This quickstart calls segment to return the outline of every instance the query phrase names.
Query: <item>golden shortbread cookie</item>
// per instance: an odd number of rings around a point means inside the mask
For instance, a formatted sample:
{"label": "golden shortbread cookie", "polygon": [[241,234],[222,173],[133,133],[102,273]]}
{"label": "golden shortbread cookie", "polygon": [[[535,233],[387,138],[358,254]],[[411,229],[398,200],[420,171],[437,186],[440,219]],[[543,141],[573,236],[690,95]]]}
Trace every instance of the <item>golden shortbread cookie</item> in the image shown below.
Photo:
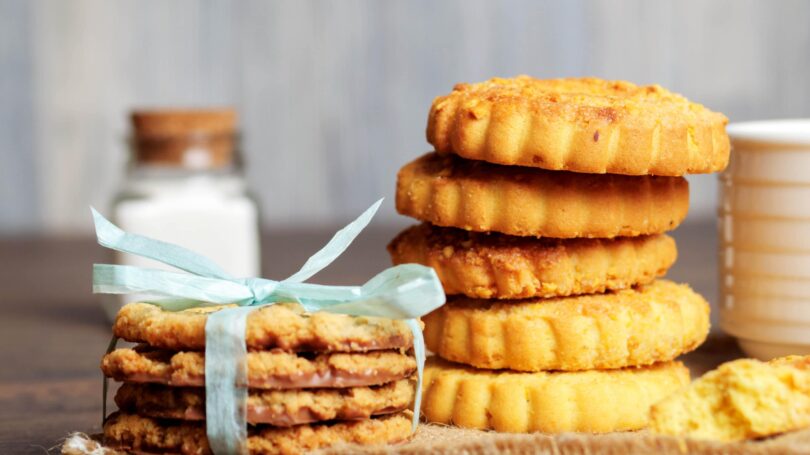
{"label": "golden shortbread cookie", "polygon": [[[296,454],[342,444],[376,445],[403,442],[411,436],[411,412],[404,411],[393,415],[377,418],[322,424],[306,424],[285,428],[278,428],[265,425],[249,426],[248,431],[247,446],[250,454]],[[114,413],[104,423],[104,436],[106,445],[136,453],[173,453],[187,455],[202,455],[211,454],[204,422],[176,422],[153,419],[132,414]]]}
{"label": "golden shortbread cookie", "polygon": [[676,259],[677,252],[674,240],[666,235],[619,237],[612,239],[564,239],[517,237],[493,233],[477,233],[454,228],[443,228],[424,223],[407,229],[399,234],[387,247],[394,264],[418,263],[435,269],[447,294],[463,294],[471,298],[498,299],[512,299],[534,297],[549,297],[596,293],[627,288],[634,285],[647,283],[664,274]]}
{"label": "golden shortbread cookie", "polygon": [[427,140],[440,152],[451,152],[466,158],[508,165],[516,165],[586,173],[679,176],[688,173],[709,173],[723,170],[728,163],[730,147],[725,128],[728,118],[655,85],[639,86],[625,81],[608,81],[595,78],[540,80],[525,76],[509,79],[494,78],[482,83],[456,85],[450,94],[436,98],[431,106],[427,129]]}
{"label": "golden shortbread cookie", "polygon": [[[289,426],[328,420],[352,420],[393,413],[408,408],[414,397],[415,381],[404,379],[378,386],[331,389],[288,390],[250,390],[247,405],[247,421],[252,424],[269,424],[275,426]],[[205,419],[205,389],[198,387],[174,387],[152,384],[123,383],[117,392],[114,399],[120,410],[149,417],[196,421]]]}
{"label": "golden shortbread cookie", "polygon": [[644,365],[671,360],[683,353],[693,350],[705,340],[709,330],[709,304],[687,286],[664,280],[658,280],[648,285],[610,293],[567,297],[496,302],[459,297],[448,299],[448,303],[423,318],[425,325],[424,335],[427,348],[445,359],[481,368],[496,369],[506,368],[521,371],[609,369]]}
{"label": "golden shortbread cookie", "polygon": [[[416,362],[412,356],[395,351],[375,351],[367,353],[323,353],[313,356],[308,356],[280,351],[253,351],[247,354],[248,384],[251,388],[274,389],[325,388],[377,385],[409,377],[416,371]],[[205,357],[203,351],[176,352],[139,347],[135,349],[123,348],[114,350],[102,359],[101,369],[105,375],[119,381],[164,384],[175,386],[205,386]]]}
{"label": "golden shortbread cookie", "polygon": [[[246,344],[250,349],[269,349],[276,348],[291,351],[328,351],[353,352],[386,349],[409,348],[414,340],[412,334],[405,321],[374,317],[357,317],[326,312],[306,313],[299,304],[291,303],[280,303],[262,307],[250,313],[247,319]],[[224,307],[218,306],[195,308],[176,312],[166,311],[154,305],[143,303],[129,303],[119,311],[113,329],[114,335],[131,342],[145,343],[155,347],[177,350],[187,349],[200,350],[205,348],[205,325],[208,314]]]}
{"label": "golden shortbread cookie", "polygon": [[650,405],[689,383],[689,372],[681,362],[665,362],[646,367],[614,370],[594,370],[578,372],[521,372],[480,370],[451,363],[433,357],[428,360],[424,375],[422,409],[428,421],[470,428],[489,429],[504,432],[584,432],[599,433],[640,429],[647,425]]}
{"label": "golden shortbread cookie", "polygon": [[682,177],[661,177],[581,174],[492,164],[480,161],[465,160],[452,155],[439,155],[434,152],[426,154],[401,168],[398,174],[396,194],[396,206],[399,213],[436,225],[482,232],[494,231],[519,236],[570,238],[578,237],[607,238],[661,233],[675,228],[687,215],[689,200],[688,182]]}
{"label": "golden shortbread cookie", "polygon": [[791,356],[766,362],[749,359],[736,360],[724,364],[693,382],[689,387],[676,393],[654,405],[651,411],[651,430],[659,434],[725,441],[734,441],[753,438],[758,438],[810,427],[810,356]]}

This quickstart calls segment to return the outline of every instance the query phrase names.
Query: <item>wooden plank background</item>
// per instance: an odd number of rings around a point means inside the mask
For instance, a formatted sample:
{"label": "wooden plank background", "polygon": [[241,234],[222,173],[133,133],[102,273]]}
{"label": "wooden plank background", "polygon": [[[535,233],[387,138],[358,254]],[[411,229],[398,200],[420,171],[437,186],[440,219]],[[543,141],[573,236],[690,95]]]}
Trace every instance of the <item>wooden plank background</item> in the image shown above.
{"label": "wooden plank background", "polygon": [[[88,204],[106,207],[121,177],[125,161],[126,112],[133,106],[234,104],[241,111],[250,183],[260,197],[267,228],[344,222],[381,195],[390,197],[379,222],[397,221],[391,200],[396,169],[406,161],[428,149],[423,130],[431,98],[448,91],[455,82],[526,73],[541,77],[592,75],[661,84],[727,114],[733,120],[810,115],[810,1],[646,1],[642,0],[508,1],[196,1],[88,0],[67,2],[0,0],[0,232],[89,232]],[[712,216],[717,192],[713,175],[693,177],[693,217]]]}

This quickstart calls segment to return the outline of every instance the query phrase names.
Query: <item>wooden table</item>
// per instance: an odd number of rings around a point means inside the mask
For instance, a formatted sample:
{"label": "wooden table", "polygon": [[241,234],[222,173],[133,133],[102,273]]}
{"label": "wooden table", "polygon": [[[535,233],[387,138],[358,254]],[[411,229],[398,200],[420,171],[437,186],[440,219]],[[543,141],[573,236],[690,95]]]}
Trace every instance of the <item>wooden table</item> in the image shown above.
{"label": "wooden table", "polygon": [[[110,337],[110,325],[91,290],[91,263],[108,261],[108,252],[95,244],[92,239],[19,238],[15,239],[0,239],[0,366],[0,453],[58,453],[59,441],[73,431],[100,432],[102,383],[98,365]],[[688,282],[711,301],[716,301],[716,243],[714,226],[707,223],[693,223],[682,227],[674,233],[679,245],[679,261],[668,276],[674,280]],[[314,280],[329,284],[359,284],[389,264],[385,246],[398,230],[394,228],[369,228],[348,252]],[[263,238],[263,268],[265,276],[279,278],[289,275],[330,238],[334,228],[313,231],[277,232]],[[686,358],[694,373],[699,373],[740,354],[732,340],[714,333],[709,342]]]}

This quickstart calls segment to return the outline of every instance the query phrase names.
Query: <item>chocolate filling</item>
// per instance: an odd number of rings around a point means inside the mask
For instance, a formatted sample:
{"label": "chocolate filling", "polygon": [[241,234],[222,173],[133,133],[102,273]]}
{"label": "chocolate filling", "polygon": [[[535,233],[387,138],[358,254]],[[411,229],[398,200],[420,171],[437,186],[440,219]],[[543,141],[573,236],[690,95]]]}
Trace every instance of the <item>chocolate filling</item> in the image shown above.
{"label": "chocolate filling", "polygon": [[[252,424],[265,424],[282,427],[288,427],[296,425],[324,421],[325,419],[307,407],[302,407],[295,413],[290,413],[286,411],[278,412],[267,406],[249,406],[247,410],[247,421]],[[137,409],[127,409],[132,412],[141,413],[145,416],[163,419],[180,419],[188,421],[200,421],[205,420],[205,408],[190,406],[182,410],[174,409],[167,407],[152,406],[147,408]],[[368,413],[350,410],[338,416],[339,420],[358,420],[367,418],[371,416],[380,416],[395,413],[407,409],[407,405],[401,406],[390,406]]]}
{"label": "chocolate filling", "polygon": [[[289,375],[268,376],[260,378],[253,377],[249,379],[248,386],[252,388],[285,390],[290,389],[315,388],[340,388],[377,385],[390,382],[411,376],[415,370],[410,369],[400,374],[375,370],[367,370],[361,373],[331,370],[324,373]],[[205,376],[182,377],[176,378],[166,375],[140,374],[122,375],[113,378],[120,381],[139,383],[157,383],[175,386],[184,386],[201,387],[205,386]]]}

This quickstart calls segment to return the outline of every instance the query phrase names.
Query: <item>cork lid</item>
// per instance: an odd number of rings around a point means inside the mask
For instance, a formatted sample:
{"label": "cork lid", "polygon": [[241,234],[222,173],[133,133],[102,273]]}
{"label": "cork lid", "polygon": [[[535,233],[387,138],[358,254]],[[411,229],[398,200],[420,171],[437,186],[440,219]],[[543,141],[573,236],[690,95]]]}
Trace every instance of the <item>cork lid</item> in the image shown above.
{"label": "cork lid", "polygon": [[216,109],[172,109],[136,110],[131,113],[133,132],[134,159],[140,164],[186,167],[200,169],[220,167],[228,165],[232,162],[237,144],[237,112],[231,108],[218,108]]}

